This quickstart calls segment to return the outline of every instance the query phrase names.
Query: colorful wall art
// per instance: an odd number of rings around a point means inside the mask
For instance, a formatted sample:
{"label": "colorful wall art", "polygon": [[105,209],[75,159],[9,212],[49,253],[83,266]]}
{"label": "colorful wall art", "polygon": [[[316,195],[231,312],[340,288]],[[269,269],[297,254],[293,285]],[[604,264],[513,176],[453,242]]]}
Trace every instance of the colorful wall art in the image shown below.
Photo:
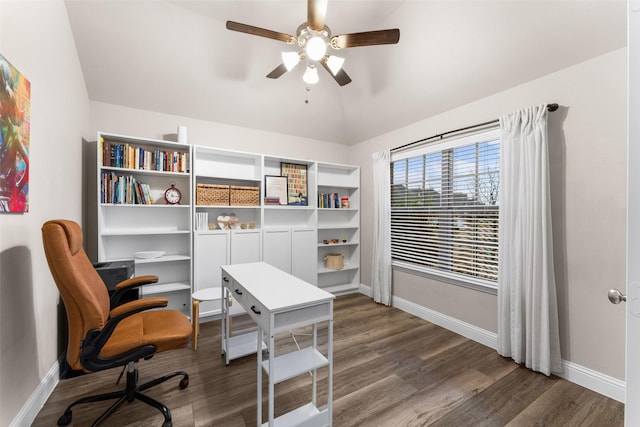
{"label": "colorful wall art", "polygon": [[29,153],[30,131],[30,82],[0,53],[0,212],[28,212],[29,200],[28,194],[29,186]]}
{"label": "colorful wall art", "polygon": [[281,176],[286,176],[288,184],[288,205],[297,205],[308,206],[307,167],[306,165],[281,162]]}

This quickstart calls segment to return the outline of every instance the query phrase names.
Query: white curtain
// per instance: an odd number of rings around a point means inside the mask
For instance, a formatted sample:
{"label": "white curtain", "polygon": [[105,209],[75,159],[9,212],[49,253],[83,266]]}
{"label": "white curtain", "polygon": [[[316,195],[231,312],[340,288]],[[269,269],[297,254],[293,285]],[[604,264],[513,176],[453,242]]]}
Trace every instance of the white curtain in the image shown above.
{"label": "white curtain", "polygon": [[372,266],[372,289],[374,301],[389,306],[391,305],[391,282],[392,278],[391,261],[391,249],[390,190],[390,159],[391,155],[389,150],[372,154],[373,164],[373,177],[374,223]]}
{"label": "white curtain", "polygon": [[501,355],[509,357],[531,369],[548,375],[561,372],[561,363],[556,291],[554,272],[549,185],[547,121],[546,104],[513,113],[500,118],[502,133],[500,185],[498,312],[498,351]]}

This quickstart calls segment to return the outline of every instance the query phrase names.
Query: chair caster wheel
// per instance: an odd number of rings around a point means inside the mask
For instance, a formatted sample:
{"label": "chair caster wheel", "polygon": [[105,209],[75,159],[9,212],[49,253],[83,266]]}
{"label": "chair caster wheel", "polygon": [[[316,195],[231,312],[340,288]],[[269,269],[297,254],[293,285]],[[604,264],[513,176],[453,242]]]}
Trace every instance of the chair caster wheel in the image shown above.
{"label": "chair caster wheel", "polygon": [[[188,377],[184,377],[179,383],[179,389],[185,389],[189,384],[189,379]],[[165,427],[164,425],[163,427]]]}
{"label": "chair caster wheel", "polygon": [[162,425],[162,427],[172,427],[172,421],[165,421]]}
{"label": "chair caster wheel", "polygon": [[70,410],[66,410],[64,414],[58,419],[57,424],[59,426],[65,426],[70,424],[72,419],[72,411]]}

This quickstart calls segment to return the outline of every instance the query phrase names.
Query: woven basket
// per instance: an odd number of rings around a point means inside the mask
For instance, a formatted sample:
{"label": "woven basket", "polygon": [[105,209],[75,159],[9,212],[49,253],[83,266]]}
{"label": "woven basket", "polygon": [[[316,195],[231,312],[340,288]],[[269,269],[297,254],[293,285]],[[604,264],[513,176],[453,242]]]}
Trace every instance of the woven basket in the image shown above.
{"label": "woven basket", "polygon": [[241,186],[230,186],[230,205],[235,206],[259,206],[260,200],[259,187]]}
{"label": "woven basket", "polygon": [[229,185],[205,184],[196,184],[196,204],[199,205],[222,206],[229,206]]}
{"label": "woven basket", "polygon": [[325,263],[325,267],[332,270],[339,270],[343,269],[344,265],[344,258],[343,254],[337,253],[330,253],[325,255],[324,259]]}

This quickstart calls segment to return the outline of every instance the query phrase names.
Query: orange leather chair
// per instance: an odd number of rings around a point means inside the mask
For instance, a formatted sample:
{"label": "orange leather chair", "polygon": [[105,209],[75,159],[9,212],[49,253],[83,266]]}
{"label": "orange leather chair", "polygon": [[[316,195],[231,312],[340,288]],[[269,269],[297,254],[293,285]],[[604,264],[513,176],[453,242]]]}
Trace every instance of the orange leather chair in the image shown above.
{"label": "orange leather chair", "polygon": [[[43,225],[42,230],[44,248],[49,267],[63,300],[67,314],[69,336],[66,357],[71,369],[92,372],[119,366],[127,367],[127,382],[125,390],[81,398],[69,405],[58,421],[59,426],[69,425],[72,418],[72,407],[78,404],[116,399],[115,403],[95,421],[94,426],[109,416],[123,403],[139,400],[158,409],[164,416],[163,427],[170,427],[172,423],[170,411],[166,406],[141,392],[176,376],[183,376],[178,386],[181,390],[188,386],[189,376],[185,371],[177,371],[141,385],[137,384],[138,372],[135,362],[152,357],[155,353],[187,347],[191,332],[191,326],[186,316],[177,310],[149,310],[167,306],[167,299],[159,297],[147,298],[131,301],[112,308],[107,288],[88,258],[82,246],[83,239],[82,230],[77,223],[67,220],[50,220]],[[121,292],[146,284],[158,282],[157,276],[142,276],[128,279],[118,284],[112,300],[118,300]]]}

